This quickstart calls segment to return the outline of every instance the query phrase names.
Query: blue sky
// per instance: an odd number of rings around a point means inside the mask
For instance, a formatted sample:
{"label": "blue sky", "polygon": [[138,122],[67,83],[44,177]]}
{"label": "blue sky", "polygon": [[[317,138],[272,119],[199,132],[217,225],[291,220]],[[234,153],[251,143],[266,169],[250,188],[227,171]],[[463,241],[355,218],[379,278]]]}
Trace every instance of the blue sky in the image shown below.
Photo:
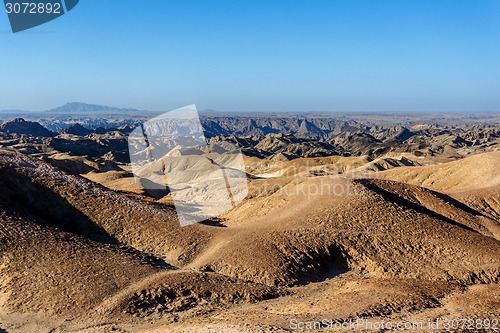
{"label": "blue sky", "polygon": [[163,111],[195,103],[200,108],[230,111],[500,111],[500,0],[470,0],[325,1],[233,0],[223,1],[119,0],[80,0],[79,5],[62,17],[29,31],[12,34],[5,11],[0,12],[0,109],[44,110],[72,101]]}

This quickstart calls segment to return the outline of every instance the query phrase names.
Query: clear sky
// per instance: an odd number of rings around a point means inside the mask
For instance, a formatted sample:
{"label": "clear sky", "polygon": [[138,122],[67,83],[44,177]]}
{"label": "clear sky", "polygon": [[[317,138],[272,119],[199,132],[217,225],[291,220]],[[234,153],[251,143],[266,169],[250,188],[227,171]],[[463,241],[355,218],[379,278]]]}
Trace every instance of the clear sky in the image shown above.
{"label": "clear sky", "polygon": [[79,5],[62,17],[29,31],[12,34],[5,10],[0,11],[0,109],[46,110],[71,101],[162,111],[195,103],[200,108],[228,111],[500,111],[500,0],[397,0],[391,1],[363,0],[285,0],[230,0],[224,1],[154,0],[81,0]]}

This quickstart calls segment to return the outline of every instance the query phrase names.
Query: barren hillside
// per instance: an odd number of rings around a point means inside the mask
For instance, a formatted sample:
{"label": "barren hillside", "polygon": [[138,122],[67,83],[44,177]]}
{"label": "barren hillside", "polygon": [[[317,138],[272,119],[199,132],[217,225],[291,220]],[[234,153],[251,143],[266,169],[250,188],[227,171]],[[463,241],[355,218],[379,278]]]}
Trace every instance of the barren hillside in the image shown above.
{"label": "barren hillside", "polygon": [[329,318],[339,321],[359,319],[425,320],[466,315],[476,318],[494,318],[500,316],[500,289],[499,153],[495,151],[459,159],[444,157],[440,159],[408,153],[390,152],[382,156],[329,156],[309,158],[277,159],[246,157],[249,196],[234,209],[213,220],[180,228],[170,196],[159,199],[148,197],[135,183],[127,165],[111,170],[88,158],[61,153],[28,156],[11,149],[0,152],[0,232],[1,266],[0,328],[9,332],[163,332],[195,332],[208,329],[224,332],[276,332],[290,329],[290,318],[309,319]]}

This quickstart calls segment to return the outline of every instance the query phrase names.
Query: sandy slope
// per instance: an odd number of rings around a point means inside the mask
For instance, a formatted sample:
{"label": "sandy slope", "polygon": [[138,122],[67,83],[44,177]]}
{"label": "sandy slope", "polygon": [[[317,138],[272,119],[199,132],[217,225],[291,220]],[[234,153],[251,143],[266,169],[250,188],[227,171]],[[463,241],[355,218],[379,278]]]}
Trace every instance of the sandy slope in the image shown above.
{"label": "sandy slope", "polygon": [[[324,317],[341,320],[352,318],[432,318],[438,315],[498,315],[498,283],[500,279],[500,246],[495,229],[495,219],[448,195],[417,186],[382,179],[356,179],[336,176],[284,177],[254,180],[261,189],[267,182],[281,187],[254,194],[222,218],[223,226],[197,225],[181,228],[176,224],[174,210],[140,195],[119,194],[75,175],[69,175],[39,161],[5,151],[0,153],[1,184],[4,191],[0,194],[3,310],[0,327],[12,332],[30,332],[26,322],[34,323],[41,314],[40,327],[56,328],[63,332],[136,331],[142,329],[159,332],[192,332],[211,329],[217,332],[265,332],[280,331],[288,327],[290,318],[314,319]],[[498,155],[492,152],[493,162],[489,163],[475,156],[455,163],[474,175],[476,187],[491,185]],[[460,171],[451,181],[453,191],[459,186],[472,187],[472,180],[462,180]],[[432,179],[434,173],[453,171],[444,163],[437,168],[420,167]],[[478,305],[460,308],[455,305],[464,300],[471,302],[473,297],[484,298]]]}
{"label": "sandy slope", "polygon": [[484,188],[500,184],[500,151],[496,151],[487,153],[475,155],[464,159],[438,165],[418,167],[403,167],[390,170],[379,173],[379,177],[421,186],[435,190],[447,192],[471,189]]}
{"label": "sandy slope", "polygon": [[431,166],[398,168],[382,172],[377,175],[383,178],[413,184],[426,187],[430,189],[447,193],[451,197],[475,211],[475,214],[483,216],[484,224],[498,240],[500,237],[500,151],[497,151],[469,157],[465,159],[447,163]]}
{"label": "sandy slope", "polygon": [[[188,317],[237,303],[255,301],[279,295],[279,291],[275,288],[235,280],[215,273],[178,270],[144,251],[146,247],[172,254],[172,261],[182,260],[178,256],[188,257],[197,251],[190,236],[196,238],[196,233],[186,227],[182,235],[179,226],[168,219],[175,215],[167,208],[150,206],[136,199],[118,195],[78,177],[59,172],[48,165],[5,151],[0,158],[0,187],[0,240],[1,268],[0,327],[10,332],[47,332],[58,326],[64,332],[113,320],[140,324],[140,318],[147,317],[149,323],[174,321],[181,317]],[[143,251],[126,244],[129,239],[133,243]],[[206,229],[211,227],[199,225],[197,229]],[[165,246],[165,241],[170,237],[171,242]],[[137,224],[142,220],[151,224]],[[199,245],[204,243],[200,236]],[[163,240],[158,237],[162,232]]]}

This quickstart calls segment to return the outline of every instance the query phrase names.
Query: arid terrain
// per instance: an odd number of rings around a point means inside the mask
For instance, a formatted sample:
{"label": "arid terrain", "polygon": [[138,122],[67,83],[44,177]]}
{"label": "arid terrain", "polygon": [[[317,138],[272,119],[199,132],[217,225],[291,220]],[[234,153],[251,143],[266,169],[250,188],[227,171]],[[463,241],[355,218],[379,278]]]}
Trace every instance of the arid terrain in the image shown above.
{"label": "arid terrain", "polygon": [[[329,323],[360,323],[338,331],[383,332],[391,330],[377,325],[383,321],[416,332],[444,332],[495,331],[500,329],[500,154],[500,118],[498,114],[432,116],[373,114],[367,117],[323,114],[305,117],[275,115],[231,116],[206,113],[201,120],[208,141],[237,143],[244,155],[249,191],[247,197],[233,209],[209,221],[180,228],[171,195],[156,199],[134,182],[126,138],[140,120],[104,121],[97,116],[72,124],[57,118],[58,127],[49,128],[46,122],[14,118],[0,124],[0,332],[157,332],[286,332],[304,329],[329,329]],[[429,329],[429,323],[439,323],[437,329]],[[458,319],[451,327],[445,324]]]}

